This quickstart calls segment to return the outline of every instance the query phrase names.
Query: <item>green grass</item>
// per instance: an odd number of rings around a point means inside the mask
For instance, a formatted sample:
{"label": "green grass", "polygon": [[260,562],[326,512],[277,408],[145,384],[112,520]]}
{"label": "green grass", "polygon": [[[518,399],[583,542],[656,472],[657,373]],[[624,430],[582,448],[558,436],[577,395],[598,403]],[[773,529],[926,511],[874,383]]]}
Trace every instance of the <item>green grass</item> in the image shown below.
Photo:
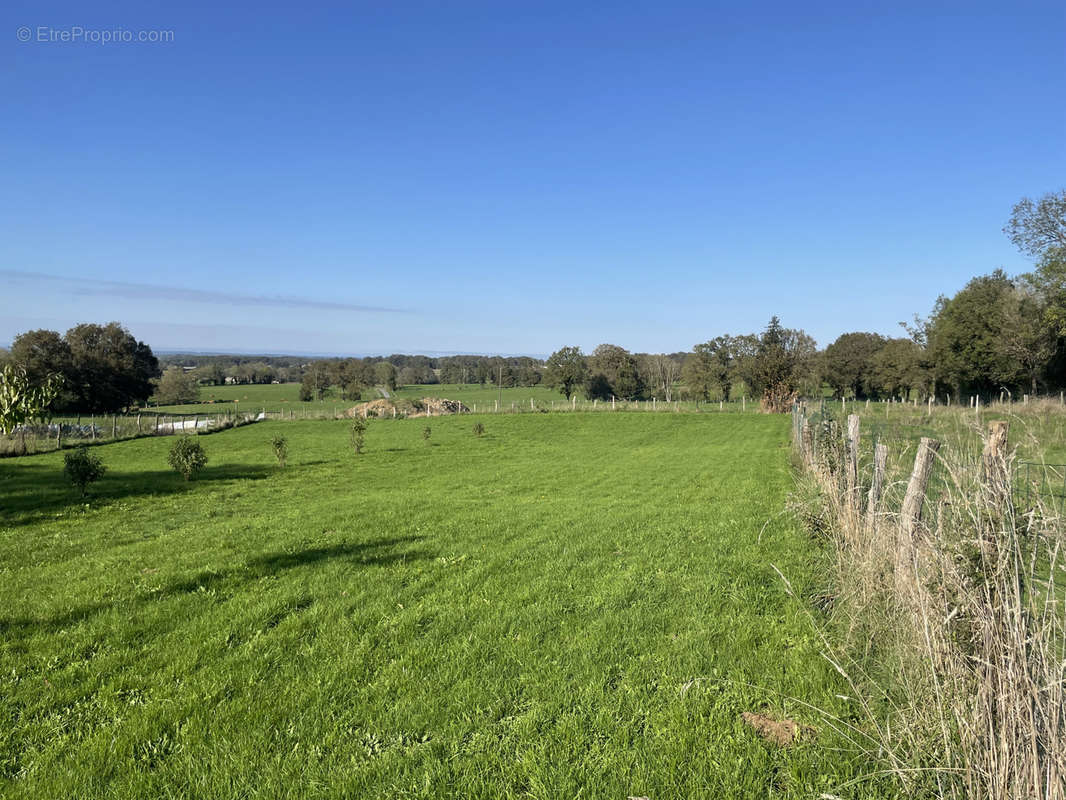
{"label": "green grass", "polygon": [[[789,576],[800,599],[824,588],[823,556],[780,510],[791,485],[787,417],[621,413],[459,417],[371,422],[364,455],[351,453],[344,421],[270,422],[201,437],[210,460],[200,479],[187,484],[164,466],[171,438],[139,439],[95,448],[110,469],[84,505],[62,479],[58,453],[0,461],[0,793],[12,797],[433,797],[625,798],[818,797],[866,769],[797,698],[847,716],[841,684],[823,659],[799,602],[788,597],[771,563]],[[815,724],[819,735],[788,750],[767,744],[738,720],[741,712],[764,710]],[[289,466],[275,467],[269,441],[278,432],[289,441]],[[481,439],[470,432],[477,419],[487,428]]]}
{"label": "green grass", "polygon": [[[280,412],[312,416],[331,416],[364,401],[383,397],[378,387],[367,388],[360,402],[344,400],[336,389],[331,389],[323,399],[303,402],[299,400],[300,383],[279,384],[208,386],[201,387],[199,403],[181,405],[153,406],[144,410],[148,413],[173,414],[217,414],[231,412]],[[443,397],[461,401],[469,408],[482,412],[495,411],[498,402],[500,411],[529,411],[531,399],[537,410],[564,410],[570,405],[559,391],[542,386],[505,388],[501,391],[490,385],[428,384],[402,386],[390,393],[395,398],[418,399],[426,397]],[[669,405],[688,412],[699,410],[718,412],[719,402],[701,404],[698,409],[694,402],[681,402]],[[723,405],[725,411],[757,411],[757,402],[737,400]],[[628,405],[630,409],[652,410],[650,400]],[[591,401],[579,397],[576,407],[587,410],[594,407]],[[609,407],[611,402],[600,402],[594,406],[599,410]],[[653,406],[661,411],[665,404],[658,402]],[[618,402],[618,409],[626,405]]]}

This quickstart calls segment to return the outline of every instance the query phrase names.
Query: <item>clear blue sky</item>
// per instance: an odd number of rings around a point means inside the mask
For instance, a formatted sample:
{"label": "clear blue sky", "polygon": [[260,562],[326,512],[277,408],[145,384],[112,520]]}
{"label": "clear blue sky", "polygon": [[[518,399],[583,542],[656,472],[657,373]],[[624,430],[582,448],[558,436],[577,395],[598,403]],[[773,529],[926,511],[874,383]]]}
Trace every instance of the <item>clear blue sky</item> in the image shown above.
{"label": "clear blue sky", "polygon": [[[847,330],[899,333],[897,323],[997,266],[1018,274],[1031,266],[1000,233],[1014,201],[1066,187],[1066,3],[1057,2],[767,3],[382,2],[322,4],[16,2],[0,10],[0,160],[0,344],[26,329],[117,319],[156,348],[351,353],[459,351],[546,354],[562,345],[612,342],[639,351],[681,351],[718,334],[760,330],[772,313],[826,344]],[[170,43],[46,41],[78,26],[84,31],[173,31]]]}

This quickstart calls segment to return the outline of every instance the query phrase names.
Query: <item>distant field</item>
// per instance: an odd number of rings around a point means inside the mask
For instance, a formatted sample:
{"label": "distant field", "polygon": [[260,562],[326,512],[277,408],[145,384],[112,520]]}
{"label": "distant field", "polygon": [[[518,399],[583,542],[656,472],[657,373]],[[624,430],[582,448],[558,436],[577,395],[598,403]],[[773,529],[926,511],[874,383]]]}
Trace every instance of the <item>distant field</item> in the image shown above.
{"label": "distant field", "polygon": [[[201,479],[187,484],[165,467],[170,438],[147,438],[96,447],[109,469],[86,505],[63,483],[58,453],[0,460],[0,795],[30,798],[114,797],[623,798],[819,797],[865,769],[806,702],[850,719],[843,683],[824,660],[799,602],[788,597],[774,567],[788,575],[800,599],[824,590],[824,556],[780,510],[791,485],[787,416],[617,413],[483,417],[485,436],[473,436],[470,417],[435,417],[427,445],[424,420],[372,421],[362,457],[350,451],[345,421],[267,422],[199,438],[211,459]],[[791,716],[818,730],[791,749],[765,743],[739,719],[745,710]],[[289,439],[289,467],[278,470],[267,442],[276,433]],[[875,796],[875,786],[862,782],[862,797]]]}
{"label": "distant field", "polygon": [[[361,401],[344,401],[337,392],[331,392],[322,401],[299,401],[299,383],[282,384],[207,386],[201,388],[201,403],[172,406],[154,406],[145,410],[150,413],[185,414],[213,414],[236,410],[243,411],[291,412],[295,414],[330,415],[335,411],[339,413],[359,402],[383,397],[381,389],[371,388],[365,392]],[[530,400],[537,409],[561,409],[568,403],[559,391],[542,386],[497,389],[491,386],[447,384],[404,385],[389,394],[399,398],[443,397],[461,401],[468,407],[479,412],[496,411],[498,402],[500,411],[530,410]],[[756,404],[738,401],[724,405],[725,410],[756,409]],[[670,405],[686,411],[696,411],[696,403],[684,402]],[[592,402],[578,398],[577,407],[593,407]],[[651,401],[633,405],[629,408],[653,408]],[[718,410],[719,403],[702,404],[705,410]],[[661,409],[666,406],[659,400],[653,407]],[[596,407],[602,409],[606,405],[601,401]]]}

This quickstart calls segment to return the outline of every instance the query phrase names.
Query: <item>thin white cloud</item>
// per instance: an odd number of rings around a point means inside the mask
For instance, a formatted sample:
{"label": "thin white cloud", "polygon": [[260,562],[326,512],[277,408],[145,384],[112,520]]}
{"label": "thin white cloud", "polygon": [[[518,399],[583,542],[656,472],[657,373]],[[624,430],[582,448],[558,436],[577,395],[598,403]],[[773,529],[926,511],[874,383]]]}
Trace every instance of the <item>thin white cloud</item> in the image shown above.
{"label": "thin white cloud", "polygon": [[188,303],[203,303],[236,306],[262,307],[267,306],[297,309],[397,314],[410,313],[408,310],[350,303],[280,295],[257,295],[179,287],[93,279],[75,278],[11,270],[0,270],[0,279],[24,282],[46,283],[66,290],[69,294],[77,296],[108,296],[132,299],[154,299]]}

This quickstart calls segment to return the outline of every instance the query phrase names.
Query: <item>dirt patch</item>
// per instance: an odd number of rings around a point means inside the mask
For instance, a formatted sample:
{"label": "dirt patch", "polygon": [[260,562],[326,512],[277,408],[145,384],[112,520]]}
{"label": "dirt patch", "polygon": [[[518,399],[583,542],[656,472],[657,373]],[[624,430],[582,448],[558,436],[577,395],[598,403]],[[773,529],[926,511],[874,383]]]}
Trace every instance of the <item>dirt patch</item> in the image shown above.
{"label": "dirt patch", "polygon": [[782,747],[788,747],[800,739],[814,733],[814,729],[789,719],[777,720],[763,713],[743,712],[740,716],[744,722],[751,727],[761,736],[768,741]]}

